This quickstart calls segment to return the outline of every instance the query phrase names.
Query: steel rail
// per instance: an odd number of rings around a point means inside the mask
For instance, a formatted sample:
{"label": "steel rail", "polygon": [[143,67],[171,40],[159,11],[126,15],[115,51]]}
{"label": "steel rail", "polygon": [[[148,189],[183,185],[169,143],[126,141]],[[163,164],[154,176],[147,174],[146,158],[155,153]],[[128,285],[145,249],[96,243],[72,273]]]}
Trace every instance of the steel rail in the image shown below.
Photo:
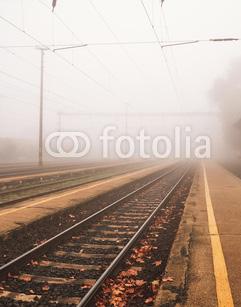
{"label": "steel rail", "polygon": [[4,168],[0,166],[0,180],[5,180],[3,179],[9,180],[13,177],[28,177],[32,178],[31,175],[38,177],[39,174],[39,176],[50,177],[56,175],[60,172],[61,174],[65,174],[69,172],[73,172],[73,173],[85,171],[98,169],[102,169],[106,167],[112,167],[131,164],[129,163],[124,163],[116,164],[112,163],[108,164],[109,163],[103,164],[97,163],[94,165],[90,163],[89,162],[89,166],[82,166],[77,163],[73,164],[67,165],[52,165],[41,167],[43,168],[35,167],[33,168],[30,166],[24,169],[16,169],[14,173],[8,170],[9,171],[4,171],[5,168],[6,170],[9,166],[4,167]]}
{"label": "steel rail", "polygon": [[174,169],[172,165],[170,170],[165,172],[156,178],[147,183],[124,196],[102,209],[91,215],[51,238],[14,259],[0,267],[0,281],[6,279],[7,275],[10,273],[17,271],[19,267],[25,264],[31,260],[38,258],[42,255],[48,251],[52,249],[58,244],[64,240],[72,235],[76,230],[82,226],[86,225],[93,220],[98,217],[105,213],[114,207],[120,205],[121,203],[137,193],[144,190],[156,182],[179,169],[181,167],[177,165]]}
{"label": "steel rail", "polygon": [[41,175],[44,171],[48,177],[51,173],[55,173],[58,171],[67,172],[73,170],[75,170],[78,165],[71,165],[67,166],[63,165],[64,166],[58,165],[53,165],[51,166],[46,166],[41,168],[37,168],[36,166],[27,166],[23,168],[19,167],[9,166],[4,167],[0,167],[0,177],[1,179],[5,179],[7,180],[17,176],[19,177],[23,176],[23,177],[27,176],[36,175]]}
{"label": "steel rail", "polygon": [[[87,179],[88,180],[80,183],[75,183],[72,185],[64,187],[60,187],[47,191],[43,191],[32,195],[20,197],[19,198],[7,201],[0,202],[0,208],[2,208],[11,205],[38,197],[47,195],[58,192],[64,191],[78,187],[83,186],[81,185],[92,183],[96,181],[106,179],[115,176],[115,174],[109,175],[99,178],[89,178],[89,181],[88,179],[91,175],[92,174],[87,174],[87,175],[74,178],[57,180],[56,181],[37,184],[36,185],[15,189],[10,189],[5,191],[1,191],[0,193],[0,197],[3,196],[14,193],[31,191],[29,190],[36,189],[47,188],[56,185],[65,183],[71,183],[71,181],[74,181]],[[124,173],[121,173],[117,175],[121,175]]]}
{"label": "steel rail", "polygon": [[[43,176],[41,176],[41,172],[38,177],[42,177],[47,178],[46,182],[31,184],[33,185],[27,185],[23,187],[17,188],[8,188],[5,190],[0,189],[0,196],[5,195],[9,193],[15,193],[25,191],[34,188],[42,187],[50,185],[59,184],[76,180],[82,179],[87,177],[93,175],[93,172],[98,172],[103,171],[103,169],[108,171],[114,168],[118,169],[119,168],[123,168],[123,166],[129,166],[129,164],[118,164],[114,165],[108,165],[92,167],[89,167],[76,170],[77,169],[71,169],[62,171],[58,174],[55,170],[51,176],[51,173]],[[135,171],[136,169],[139,164],[134,166],[136,167],[132,170],[127,169],[123,172]],[[68,176],[70,175],[73,177],[67,178],[63,176]],[[38,173],[35,174],[38,175]]]}
{"label": "steel rail", "polygon": [[[54,193],[71,189],[81,186],[84,184],[88,184],[96,181],[105,179],[110,178],[117,175],[122,175],[128,173],[129,170],[125,170],[123,172],[116,174],[105,175],[105,176],[98,178],[89,178],[94,175],[91,173],[85,173],[88,171],[93,171],[97,172],[102,170],[99,166],[95,168],[89,168],[78,171],[75,173],[82,173],[75,177],[58,179],[56,180],[45,182],[31,185],[20,188],[10,188],[6,190],[2,191],[0,189],[0,198],[8,195],[14,193],[18,193],[30,191],[33,189],[50,188],[55,185],[60,185],[65,183],[69,183],[70,185],[65,187],[57,187],[54,189],[47,191],[41,191],[38,193],[32,195],[19,197],[15,199],[3,201],[0,201],[0,208],[6,207],[11,205],[38,197],[48,195]],[[68,172],[64,172],[65,177],[68,173],[73,175],[76,171],[71,170]],[[113,166],[105,166],[104,169],[108,170],[113,168]],[[83,180],[87,179],[86,181],[78,183],[73,183],[78,180]],[[122,166],[120,165],[116,165],[116,169]],[[136,167],[134,169],[130,171],[136,171]],[[48,177],[52,177],[49,174]],[[71,181],[73,184],[71,185]]]}
{"label": "steel rail", "polygon": [[124,258],[126,254],[127,254],[143,233],[150,224],[155,217],[159,210],[165,206],[170,198],[176,190],[176,189],[185,177],[189,170],[189,168],[187,168],[182,175],[175,184],[174,184],[165,197],[140,228],[130,240],[127,244],[117,256],[110,265],[99,278],[94,285],[83,298],[79,304],[78,303],[77,307],[83,307],[88,306],[88,305],[102,285],[105,280],[107,279],[117,266]]}

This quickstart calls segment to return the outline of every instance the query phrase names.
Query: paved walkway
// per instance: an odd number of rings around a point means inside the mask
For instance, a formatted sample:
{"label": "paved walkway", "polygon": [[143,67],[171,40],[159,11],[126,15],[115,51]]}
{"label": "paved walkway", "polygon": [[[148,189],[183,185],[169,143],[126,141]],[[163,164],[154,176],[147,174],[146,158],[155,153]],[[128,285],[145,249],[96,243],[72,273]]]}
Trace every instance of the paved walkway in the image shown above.
{"label": "paved walkway", "polygon": [[186,306],[220,306],[224,307],[241,306],[241,180],[217,164],[209,162],[204,165],[200,171],[199,186],[196,197],[197,210],[195,216],[196,221],[194,225],[191,252],[190,275],[188,298]]}
{"label": "paved walkway", "polygon": [[[166,306],[211,307],[226,307],[241,306],[241,180],[226,170],[218,164],[214,162],[207,162],[201,165],[197,173],[187,201],[183,217],[173,246],[166,270],[165,277],[172,276],[173,282],[163,282],[162,284],[155,303],[155,307]],[[186,298],[183,294],[187,294]]]}

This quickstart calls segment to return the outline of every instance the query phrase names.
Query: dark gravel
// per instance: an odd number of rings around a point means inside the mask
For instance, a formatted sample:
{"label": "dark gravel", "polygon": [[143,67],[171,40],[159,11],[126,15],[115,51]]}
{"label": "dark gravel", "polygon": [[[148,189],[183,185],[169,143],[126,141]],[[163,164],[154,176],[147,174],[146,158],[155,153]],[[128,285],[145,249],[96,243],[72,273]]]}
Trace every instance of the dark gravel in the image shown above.
{"label": "dark gravel", "polygon": [[77,205],[40,219],[28,225],[21,225],[21,227],[4,236],[0,236],[0,266],[6,263],[46,240],[66,229],[106,206],[130,192],[140,187],[151,180],[155,179],[160,175],[160,171],[153,173],[153,174],[117,189],[114,190],[103,195],[97,199],[92,200],[83,204]]}
{"label": "dark gravel", "polygon": [[[194,172],[192,171],[186,178],[184,182],[180,185],[176,193],[170,200],[164,210],[159,214],[150,228],[146,232],[144,236],[132,250],[112,276],[107,280],[102,289],[97,295],[94,301],[90,303],[90,306],[113,306],[111,302],[115,296],[114,291],[119,288],[125,294],[119,293],[121,306],[135,307],[138,306],[152,306],[160,283],[164,274],[170,252],[180,223],[184,208],[185,201],[189,193],[191,186]],[[141,263],[132,258],[134,249],[137,249],[149,244],[152,248],[150,252],[143,258],[145,263]],[[121,277],[121,272],[125,272],[134,266],[142,267],[142,269],[137,276],[125,278]],[[135,291],[128,294],[129,288],[125,289],[125,285],[129,283],[133,285],[133,280],[141,280],[146,283],[140,287],[132,287]],[[153,283],[154,281],[159,283],[157,289],[153,289]],[[155,262],[161,260],[161,264],[156,267]],[[157,236],[153,238],[153,233],[158,232]],[[149,299],[153,299],[148,304],[147,300]]]}
{"label": "dark gravel", "polygon": [[[126,232],[125,236],[117,232],[109,233],[110,229],[108,227],[109,223],[104,220],[112,219],[114,225],[123,218],[126,224],[127,218],[133,226],[142,225],[143,219],[137,217],[141,211],[145,221],[150,213],[150,209],[154,209],[158,205],[172,185],[180,177],[181,169],[157,182],[147,189],[127,200],[114,210],[112,210],[106,215],[99,218],[93,223],[80,230],[76,230],[72,237],[41,257],[40,261],[51,261],[68,264],[96,265],[100,265],[102,269],[93,269],[84,271],[71,268],[64,268],[61,264],[61,269],[51,266],[48,262],[47,266],[42,266],[36,261],[30,263],[22,268],[18,275],[7,278],[7,280],[2,282],[4,289],[13,292],[29,294],[33,293],[39,295],[43,295],[37,306],[42,306],[47,300],[52,301],[57,301],[60,296],[65,297],[83,297],[85,288],[71,284],[54,286],[48,285],[47,293],[44,287],[44,283],[37,281],[33,279],[21,281],[18,276],[22,274],[28,274],[40,276],[47,276],[57,278],[64,278],[81,280],[82,279],[97,279],[103,271],[103,265],[108,266],[119,251],[116,251],[113,256],[110,252],[105,254],[110,257],[106,258],[105,256],[98,257],[78,257],[70,255],[75,251],[72,245],[78,243],[79,247],[78,253],[83,255],[88,252],[82,246],[87,243],[94,241],[93,236],[97,238],[95,243],[99,243],[97,237],[113,238],[118,237],[118,242],[116,239],[109,243],[114,246],[125,243],[134,235]],[[102,229],[106,224],[105,233],[101,235],[98,231],[99,226],[96,226],[96,224],[102,223]],[[63,255],[61,245],[66,247],[69,254]],[[132,217],[128,216],[130,212],[134,212],[137,216]],[[98,253],[98,248],[92,251],[93,254]],[[127,239],[122,241],[122,237]],[[68,242],[68,248],[65,246]]]}

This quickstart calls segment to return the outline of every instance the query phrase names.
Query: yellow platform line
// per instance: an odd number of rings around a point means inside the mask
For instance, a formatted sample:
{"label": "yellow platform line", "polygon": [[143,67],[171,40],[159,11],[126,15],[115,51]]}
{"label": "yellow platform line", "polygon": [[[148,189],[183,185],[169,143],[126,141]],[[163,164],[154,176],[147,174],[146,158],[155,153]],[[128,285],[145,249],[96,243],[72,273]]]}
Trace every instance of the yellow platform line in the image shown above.
{"label": "yellow platform line", "polygon": [[116,176],[109,179],[103,179],[94,184],[87,184],[87,186],[81,186],[80,188],[76,188],[73,190],[66,192],[60,192],[61,194],[56,195],[52,196],[48,196],[48,197],[41,200],[32,201],[28,204],[23,206],[11,209],[4,210],[3,212],[0,212],[0,217],[9,214],[26,209],[30,208],[55,200],[63,198],[63,197],[72,195],[83,191],[90,190],[108,183],[112,183],[118,180],[119,180],[132,176],[139,174],[140,175],[146,172],[150,172],[149,174],[160,169],[160,170],[164,167],[156,166],[152,166],[154,167],[149,167],[141,170],[133,171],[129,173],[121,175],[116,175]]}
{"label": "yellow platform line", "polygon": [[206,170],[204,163],[203,166],[203,170],[205,190],[205,195],[207,208],[208,220],[209,232],[211,240],[212,252],[213,260],[214,272],[216,283],[216,289],[218,304],[219,307],[233,307],[234,305],[230,286],[228,276],[227,269],[223,252],[220,237],[219,235],[215,217],[209,189]]}
{"label": "yellow platform line", "polygon": [[89,186],[80,188],[81,189],[75,189],[72,191],[64,193],[62,193],[59,195],[46,198],[42,200],[40,200],[34,201],[27,205],[24,205],[24,206],[12,209],[10,209],[0,213],[0,216],[3,216],[12,213],[29,208],[51,201],[63,198],[63,197],[72,195],[77,193],[81,191],[85,191],[102,185],[106,183],[112,181],[110,180],[105,180],[107,181],[96,183],[98,184],[93,184]]}

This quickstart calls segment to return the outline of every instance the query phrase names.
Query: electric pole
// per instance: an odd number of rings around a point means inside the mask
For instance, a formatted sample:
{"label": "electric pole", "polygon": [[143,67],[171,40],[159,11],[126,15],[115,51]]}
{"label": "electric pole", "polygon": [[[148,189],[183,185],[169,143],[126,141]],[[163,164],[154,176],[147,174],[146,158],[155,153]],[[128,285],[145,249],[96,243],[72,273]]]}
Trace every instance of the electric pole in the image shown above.
{"label": "electric pole", "polygon": [[40,167],[43,165],[43,98],[44,92],[43,94],[44,86],[44,60],[45,52],[47,49],[48,48],[37,47],[38,51],[39,49],[41,53],[41,60],[40,79],[40,99],[39,118],[39,138],[38,157],[38,163]]}

